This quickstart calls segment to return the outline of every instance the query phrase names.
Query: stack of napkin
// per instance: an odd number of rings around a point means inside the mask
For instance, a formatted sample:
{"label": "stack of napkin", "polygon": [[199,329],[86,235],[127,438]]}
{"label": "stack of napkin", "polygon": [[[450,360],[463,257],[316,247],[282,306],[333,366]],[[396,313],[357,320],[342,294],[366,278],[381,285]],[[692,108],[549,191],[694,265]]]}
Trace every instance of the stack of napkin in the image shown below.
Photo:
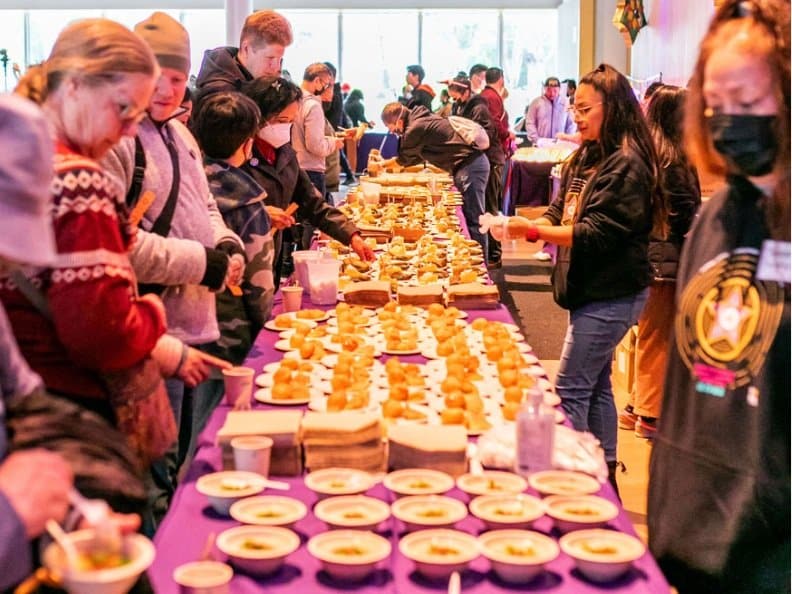
{"label": "stack of napkin", "polygon": [[350,284],[344,291],[344,299],[348,304],[355,305],[360,305],[366,307],[379,307],[383,306],[390,301],[390,283],[386,281],[365,281]]}
{"label": "stack of napkin", "polygon": [[456,307],[460,309],[496,309],[499,303],[499,293],[496,285],[486,285],[475,283],[467,283],[451,285],[448,291],[448,305]]}
{"label": "stack of napkin", "polygon": [[312,471],[332,467],[344,467],[377,472],[383,470],[385,459],[385,449],[382,437],[382,431],[379,412],[347,411],[325,413],[308,411],[303,418],[301,428],[302,443],[304,447],[306,467]]}
{"label": "stack of napkin", "polygon": [[273,439],[273,448],[271,453],[270,474],[284,476],[296,476],[302,474],[302,453],[299,441],[300,426],[303,413],[298,410],[251,410],[247,411],[230,411],[223,425],[217,434],[218,445],[222,447],[224,469],[229,470],[234,468],[233,453],[230,443],[233,438],[243,436],[266,436]]}
{"label": "stack of napkin", "polygon": [[425,468],[443,471],[455,477],[467,472],[467,432],[462,425],[444,425],[434,426],[406,423],[391,425],[388,430],[388,469],[393,470],[408,468]]}

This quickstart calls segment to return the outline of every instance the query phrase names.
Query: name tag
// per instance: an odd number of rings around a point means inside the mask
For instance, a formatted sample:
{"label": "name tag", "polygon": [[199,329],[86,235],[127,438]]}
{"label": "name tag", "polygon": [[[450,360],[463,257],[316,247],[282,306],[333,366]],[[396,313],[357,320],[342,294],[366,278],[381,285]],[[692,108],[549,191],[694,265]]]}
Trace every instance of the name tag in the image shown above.
{"label": "name tag", "polygon": [[756,273],[756,279],[762,281],[772,281],[786,284],[790,284],[792,274],[790,268],[791,264],[790,259],[790,251],[791,243],[773,240],[766,240],[763,242]]}

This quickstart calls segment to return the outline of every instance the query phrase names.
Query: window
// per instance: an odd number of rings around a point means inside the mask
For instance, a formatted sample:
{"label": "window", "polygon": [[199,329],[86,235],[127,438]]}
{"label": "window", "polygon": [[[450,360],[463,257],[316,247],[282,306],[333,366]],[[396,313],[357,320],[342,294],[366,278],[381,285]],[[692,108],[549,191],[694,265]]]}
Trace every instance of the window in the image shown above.
{"label": "window", "polygon": [[418,12],[414,10],[353,10],[343,12],[343,52],[341,64],[341,81],[349,83],[351,87],[363,91],[367,118],[381,125],[379,115],[386,104],[396,100],[405,84],[406,66],[418,62]]}
{"label": "window", "polygon": [[27,57],[27,65],[41,63],[48,57],[58,35],[64,27],[76,20],[88,18],[102,17],[102,10],[33,10],[28,12],[29,18],[29,53]]}
{"label": "window", "polygon": [[542,83],[548,76],[557,75],[557,11],[552,9],[537,9],[533,10],[503,10],[503,66],[506,87],[509,91],[509,96],[505,103],[512,125],[517,117],[523,115],[528,104],[542,93]]}
{"label": "window", "polygon": [[206,9],[204,10],[196,10],[184,11],[181,16],[181,22],[188,31],[190,38],[191,62],[191,73],[195,75],[199,72],[205,50],[227,45],[225,41],[225,11],[221,9]]}
{"label": "window", "polygon": [[498,64],[498,10],[434,10],[423,12],[422,41],[422,64],[427,76],[427,82],[431,85],[437,81],[453,77],[460,71],[467,73],[472,65],[479,63],[489,66]]}
{"label": "window", "polygon": [[[0,21],[0,38],[2,42],[2,49],[5,53],[0,56],[0,74],[2,78],[0,90],[5,91],[12,91],[16,84],[16,79],[13,72],[14,65],[18,65],[22,69],[26,68],[25,53],[25,41],[24,37],[25,25],[25,10],[5,10]],[[7,62],[2,61],[7,58]]]}
{"label": "window", "polygon": [[312,63],[329,61],[338,69],[338,11],[324,10],[279,10],[291,23],[294,36],[293,44],[285,50],[283,68],[289,71],[295,84],[301,84],[305,68]]}

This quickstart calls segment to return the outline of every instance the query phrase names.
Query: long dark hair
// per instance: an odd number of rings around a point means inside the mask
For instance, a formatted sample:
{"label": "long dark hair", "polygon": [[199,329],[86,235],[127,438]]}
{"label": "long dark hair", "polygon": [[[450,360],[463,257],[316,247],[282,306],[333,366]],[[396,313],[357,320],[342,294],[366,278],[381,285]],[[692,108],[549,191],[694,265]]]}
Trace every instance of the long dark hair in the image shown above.
{"label": "long dark hair", "polygon": [[[600,137],[597,143],[600,154],[600,163],[618,151],[628,151],[637,155],[638,159],[648,167],[651,180],[653,234],[663,238],[667,233],[667,206],[659,184],[660,169],[657,156],[651,135],[633,90],[625,76],[608,64],[600,64],[596,69],[582,77],[578,86],[591,85],[602,97],[603,118],[600,131]],[[573,156],[570,166],[574,168],[577,155]],[[591,152],[582,150],[577,152],[582,156]]]}
{"label": "long dark hair", "polygon": [[658,156],[660,166],[665,170],[671,163],[687,161],[683,145],[684,128],[683,130],[684,108],[687,95],[686,89],[672,85],[663,85],[652,94],[646,117],[650,132],[654,141]]}

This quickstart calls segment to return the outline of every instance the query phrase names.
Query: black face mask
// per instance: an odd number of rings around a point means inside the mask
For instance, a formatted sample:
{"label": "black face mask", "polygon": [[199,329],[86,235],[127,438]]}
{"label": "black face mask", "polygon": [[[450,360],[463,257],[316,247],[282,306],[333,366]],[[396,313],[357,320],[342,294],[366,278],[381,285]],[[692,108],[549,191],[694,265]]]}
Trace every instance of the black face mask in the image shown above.
{"label": "black face mask", "polygon": [[768,174],[772,171],[777,151],[777,142],[775,128],[776,116],[717,114],[707,119],[708,127],[717,151],[744,176],[754,177]]}

